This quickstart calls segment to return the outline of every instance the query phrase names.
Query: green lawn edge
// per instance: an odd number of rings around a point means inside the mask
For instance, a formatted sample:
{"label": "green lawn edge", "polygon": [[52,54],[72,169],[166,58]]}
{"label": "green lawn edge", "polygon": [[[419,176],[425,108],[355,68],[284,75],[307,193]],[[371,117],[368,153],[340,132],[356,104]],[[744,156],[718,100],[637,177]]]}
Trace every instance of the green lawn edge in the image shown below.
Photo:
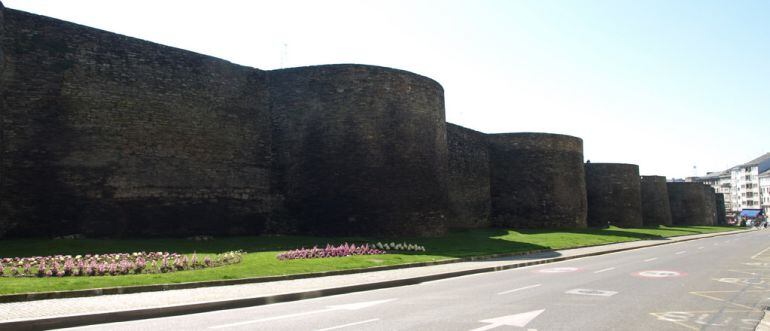
{"label": "green lawn edge", "polygon": [[[81,290],[91,289],[186,283],[320,273],[450,260],[454,259],[504,254],[526,253],[531,251],[554,250],[650,239],[658,239],[686,235],[742,230],[742,228],[717,226],[658,226],[660,227],[554,230],[478,229],[451,232],[443,237],[431,238],[379,238],[345,237],[272,236],[216,238],[210,241],[199,242],[181,239],[91,239],[69,240],[31,239],[0,240],[0,257],[15,257],[63,254],[111,253],[145,251],[166,251],[189,254],[197,253],[199,257],[240,249],[247,252],[239,264],[201,270],[153,274],[92,277],[28,278],[0,277],[0,295]],[[279,261],[275,258],[277,254],[286,250],[302,247],[324,246],[328,243],[337,244],[344,243],[377,242],[406,242],[425,246],[428,252],[390,254],[302,260]]]}

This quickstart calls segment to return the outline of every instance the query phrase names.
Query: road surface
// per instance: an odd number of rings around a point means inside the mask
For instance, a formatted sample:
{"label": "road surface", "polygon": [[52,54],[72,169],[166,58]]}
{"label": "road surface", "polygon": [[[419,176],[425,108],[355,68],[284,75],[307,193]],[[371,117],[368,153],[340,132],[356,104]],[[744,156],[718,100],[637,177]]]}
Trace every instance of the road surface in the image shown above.
{"label": "road surface", "polygon": [[690,241],[510,270],[452,278],[415,285],[262,306],[171,317],[72,328],[67,330],[94,330],[99,329],[122,330],[324,330],[558,330],[753,330],[763,315],[763,310],[770,300],[770,230],[760,230],[741,234]]}

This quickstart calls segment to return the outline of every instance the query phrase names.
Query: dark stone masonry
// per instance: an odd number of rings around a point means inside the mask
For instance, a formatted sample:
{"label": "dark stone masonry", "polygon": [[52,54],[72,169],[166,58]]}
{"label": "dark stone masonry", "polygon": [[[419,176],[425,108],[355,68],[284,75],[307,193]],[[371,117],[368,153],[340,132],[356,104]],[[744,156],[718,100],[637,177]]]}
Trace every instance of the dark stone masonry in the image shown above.
{"label": "dark stone masonry", "polygon": [[448,227],[461,228],[481,228],[490,226],[491,201],[490,196],[490,169],[489,150],[487,144],[487,135],[483,133],[452,124],[446,123],[449,161],[449,200],[451,214],[447,221]]}
{"label": "dark stone masonry", "polygon": [[666,180],[665,176],[641,176],[640,182],[642,215],[643,225],[648,226],[663,225],[668,226],[672,226],[672,219]]}
{"label": "dark stone masonry", "polygon": [[614,163],[586,163],[585,166],[588,207],[588,225],[592,227],[601,227],[609,224],[620,227],[638,227],[643,226],[641,206],[641,194],[639,170],[638,165]]}
{"label": "dark stone masonry", "polygon": [[[410,72],[368,65],[340,64],[263,71],[200,54],[3,7],[0,2],[0,237],[51,237],[80,233],[90,237],[129,237],[276,234],[392,236],[438,236],[452,228],[580,228],[612,224],[624,227],[642,226],[642,204],[645,224],[682,224],[715,224],[718,210],[724,218],[724,198],[698,186],[666,186],[664,177],[649,176],[639,179],[638,166],[622,164],[583,164],[583,141],[577,137],[544,133],[513,133],[487,134],[445,122],[444,90],[436,81]],[[667,213],[669,202],[674,215]]]}
{"label": "dark stone masonry", "polygon": [[437,235],[444,233],[447,213],[447,154],[443,88],[433,80],[401,70],[361,65],[330,65],[270,71],[268,75],[272,119],[274,162],[274,191],[285,194],[286,217],[298,220],[299,230],[304,233],[327,234]]}
{"label": "dark stone masonry", "polygon": [[705,192],[704,193],[705,197],[706,211],[709,215],[710,213],[709,220],[709,225],[718,225],[718,214],[717,199],[715,190],[712,186],[704,185]]}
{"label": "dark stone masonry", "polygon": [[715,201],[716,197],[706,188],[710,188],[702,183],[686,182],[667,182],[673,223],[675,225],[714,225],[716,217],[716,205]]}
{"label": "dark stone masonry", "polygon": [[585,179],[583,175],[583,148],[582,139],[570,136],[544,133],[505,133],[488,135],[489,144],[491,201],[492,205],[492,223],[498,226],[518,228],[586,228],[586,198]]}
{"label": "dark stone masonry", "polygon": [[716,224],[719,225],[727,225],[726,214],[726,210],[724,194],[722,193],[716,193],[715,197],[716,199],[717,222]]}
{"label": "dark stone masonry", "polygon": [[210,57],[41,16],[5,8],[3,12],[1,46],[3,57],[0,89],[2,93],[0,165],[0,228],[15,236],[85,233],[89,235],[182,235],[200,233],[223,234],[252,234],[261,232],[269,220],[272,198],[270,190],[271,141],[266,76],[264,72]]}

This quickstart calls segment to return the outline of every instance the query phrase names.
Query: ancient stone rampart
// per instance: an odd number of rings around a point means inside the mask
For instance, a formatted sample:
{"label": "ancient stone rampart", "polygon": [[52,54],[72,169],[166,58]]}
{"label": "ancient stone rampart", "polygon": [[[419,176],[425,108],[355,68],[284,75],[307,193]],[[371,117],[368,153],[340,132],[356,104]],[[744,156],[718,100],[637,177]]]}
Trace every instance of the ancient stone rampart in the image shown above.
{"label": "ancient stone rampart", "polygon": [[585,171],[588,206],[588,225],[594,227],[601,227],[609,224],[621,227],[642,227],[641,194],[639,170],[638,165],[613,163],[585,163]]}
{"label": "ancient stone rampart", "polygon": [[672,226],[672,219],[665,176],[641,176],[640,182],[642,215],[643,225],[648,226],[663,225],[668,226]]}
{"label": "ancient stone rampart", "polygon": [[726,214],[726,210],[724,194],[722,193],[716,193],[715,198],[716,196],[716,199],[717,225],[727,225]]}
{"label": "ancient stone rampart", "polygon": [[708,195],[707,186],[701,183],[687,182],[667,182],[673,223],[675,225],[715,225],[715,204],[707,200],[715,201],[716,197]]}
{"label": "ancient stone rampart", "polygon": [[23,222],[10,231],[16,235],[48,235],[83,232],[94,235],[180,235],[196,233],[229,234],[260,233],[270,213],[270,120],[265,72],[218,59],[62,21],[6,8],[3,12],[1,48],[4,59],[0,82],[3,104],[0,123],[2,135],[0,198],[0,223],[9,224]]}
{"label": "ancient stone rampart", "polygon": [[710,215],[709,220],[710,225],[718,225],[718,210],[716,193],[714,188],[708,185],[704,185],[704,190],[706,209],[707,213]]}
{"label": "ancient stone rampart", "polygon": [[268,77],[272,111],[275,190],[284,194],[287,216],[298,220],[301,232],[324,234],[437,235],[446,231],[444,222],[447,212],[447,153],[443,90],[441,86],[431,79],[404,71],[380,67],[356,65],[330,65],[270,71]]}
{"label": "ancient stone rampart", "polygon": [[490,159],[490,173],[492,212],[492,221],[494,225],[518,228],[577,228],[586,227],[586,202],[585,179],[583,175],[583,147],[581,138],[563,135],[543,133],[505,133],[488,135]]}
{"label": "ancient stone rampart", "polygon": [[[642,226],[642,191],[636,164],[583,164],[583,142],[579,137],[542,133],[485,134],[445,122],[443,88],[427,77],[396,69],[350,64],[317,66],[267,71],[236,65],[220,59],[3,7],[0,3],[0,236],[52,236],[81,233],[91,236],[183,236],[195,234],[234,235],[269,233],[387,236],[430,236],[443,234],[448,227],[580,228],[588,226]],[[702,189],[663,198],[666,186],[653,177],[644,194],[645,223],[666,225],[665,202],[678,209],[702,207],[697,218],[668,216],[676,223],[712,223],[719,205],[713,193]]]}
{"label": "ancient stone rampart", "polygon": [[449,164],[448,172],[449,176],[448,192],[451,215],[447,218],[447,226],[457,228],[481,228],[489,226],[491,208],[490,191],[490,175],[489,152],[487,145],[487,135],[483,133],[452,124],[447,122],[447,140]]}

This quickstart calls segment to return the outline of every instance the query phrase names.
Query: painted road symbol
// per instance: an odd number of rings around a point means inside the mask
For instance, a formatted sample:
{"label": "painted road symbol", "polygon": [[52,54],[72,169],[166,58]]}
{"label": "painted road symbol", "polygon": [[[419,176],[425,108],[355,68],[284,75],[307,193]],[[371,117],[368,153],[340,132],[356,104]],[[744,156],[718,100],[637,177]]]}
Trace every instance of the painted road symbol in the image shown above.
{"label": "painted road symbol", "polygon": [[759,320],[752,318],[744,318],[747,317],[760,317],[761,312],[748,310],[747,311],[733,310],[723,310],[719,311],[674,311],[659,313],[650,313],[661,321],[671,322],[692,330],[698,330],[708,327],[713,327],[737,330],[753,330]]}
{"label": "painted road symbol", "polygon": [[607,297],[612,296],[618,293],[619,292],[613,291],[600,290],[590,289],[574,289],[564,292],[567,294],[585,295],[594,296],[602,296]]}
{"label": "painted road symbol", "polygon": [[502,326],[507,326],[524,327],[543,312],[546,310],[542,309],[528,312],[488,319],[479,321],[488,325],[478,328],[471,330],[472,331],[481,331],[493,329]]}
{"label": "painted road symbol", "polygon": [[663,278],[678,277],[686,275],[686,274],[682,272],[662,270],[649,270],[647,271],[642,271],[634,274],[634,275],[649,278]]}
{"label": "painted road symbol", "polygon": [[720,282],[727,283],[743,285],[760,285],[765,283],[765,281],[761,279],[741,278],[720,278],[716,279],[713,279]]}
{"label": "painted road symbol", "polygon": [[541,273],[565,273],[578,271],[581,269],[574,267],[557,267],[555,268],[550,268],[537,270],[536,272]]}

